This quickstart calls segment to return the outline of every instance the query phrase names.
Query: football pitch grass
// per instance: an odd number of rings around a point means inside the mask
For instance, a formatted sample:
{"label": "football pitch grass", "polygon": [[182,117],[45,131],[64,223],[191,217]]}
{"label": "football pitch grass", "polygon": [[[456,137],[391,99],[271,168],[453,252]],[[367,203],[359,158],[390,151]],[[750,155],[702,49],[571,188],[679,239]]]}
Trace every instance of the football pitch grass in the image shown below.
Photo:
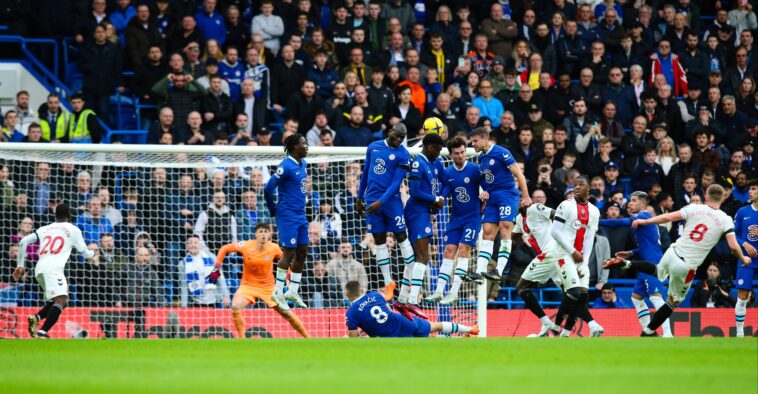
{"label": "football pitch grass", "polygon": [[758,393],[758,338],[752,338],[591,338],[531,338],[447,339],[420,339],[199,340],[0,340],[0,393],[146,393],[150,392],[251,393],[462,393],[489,392],[564,393],[568,392],[641,393]]}

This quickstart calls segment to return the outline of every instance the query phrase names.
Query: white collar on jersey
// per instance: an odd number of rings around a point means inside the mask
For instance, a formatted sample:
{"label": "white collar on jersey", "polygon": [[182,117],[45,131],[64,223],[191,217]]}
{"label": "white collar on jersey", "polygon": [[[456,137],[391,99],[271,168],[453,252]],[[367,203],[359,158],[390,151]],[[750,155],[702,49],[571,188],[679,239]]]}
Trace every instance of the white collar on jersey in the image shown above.
{"label": "white collar on jersey", "polygon": [[456,164],[455,166],[455,163],[453,163],[453,166],[457,172],[458,170],[459,172],[464,170],[468,163],[468,162],[469,161],[465,160],[462,167],[459,170]]}
{"label": "white collar on jersey", "polygon": [[431,163],[429,159],[421,152],[420,151],[419,156],[420,156],[424,158],[428,163]]}
{"label": "white collar on jersey", "polygon": [[288,155],[287,158],[293,161],[296,165],[300,166],[302,164],[300,163],[290,155]]}
{"label": "white collar on jersey", "polygon": [[489,149],[484,153],[484,155],[488,155],[495,146],[496,144],[493,143]]}

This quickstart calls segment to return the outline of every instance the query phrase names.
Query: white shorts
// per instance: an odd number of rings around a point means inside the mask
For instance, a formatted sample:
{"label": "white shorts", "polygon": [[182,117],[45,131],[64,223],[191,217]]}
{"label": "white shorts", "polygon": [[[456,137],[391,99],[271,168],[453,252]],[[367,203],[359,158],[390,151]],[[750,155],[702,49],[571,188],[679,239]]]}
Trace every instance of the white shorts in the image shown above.
{"label": "white shorts", "polygon": [[68,296],[68,283],[62,271],[58,273],[40,273],[36,274],[36,280],[42,288],[44,292],[45,300],[48,301],[58,296]]}
{"label": "white shorts", "polygon": [[550,252],[546,252],[535,257],[522,273],[521,279],[542,284],[548,283],[546,282],[552,278],[556,285],[561,286],[561,280],[556,267],[556,260],[560,258],[565,258]]}
{"label": "white shorts", "polygon": [[676,253],[673,247],[669,247],[662,257],[657,267],[657,273],[659,280],[664,281],[668,276],[669,280],[668,297],[678,303],[682,302],[685,298],[692,284],[696,270],[682,260]]}
{"label": "white shorts", "polygon": [[586,262],[576,263],[569,257],[557,260],[554,264],[560,277],[562,290],[565,291],[572,288],[580,287],[588,289],[589,287],[590,271]]}

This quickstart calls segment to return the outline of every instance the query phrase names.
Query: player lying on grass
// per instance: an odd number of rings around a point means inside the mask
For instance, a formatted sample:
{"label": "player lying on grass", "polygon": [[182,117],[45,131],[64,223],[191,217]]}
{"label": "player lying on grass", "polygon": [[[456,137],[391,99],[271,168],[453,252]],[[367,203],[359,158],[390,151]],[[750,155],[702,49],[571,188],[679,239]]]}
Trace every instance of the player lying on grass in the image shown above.
{"label": "player lying on grass", "polygon": [[752,259],[743,254],[734,232],[734,224],[731,218],[719,209],[725,192],[722,186],[714,183],[706,189],[705,204],[691,204],[677,211],[647,219],[637,219],[632,224],[633,228],[648,225],[656,225],[669,222],[685,220],[682,236],[666,251],[658,265],[643,261],[631,261],[615,257],[606,261],[603,268],[618,266],[627,269],[631,268],[649,275],[656,275],[662,282],[669,276],[668,302],[657,310],[648,326],[644,328],[641,336],[657,336],[656,329],[672,314],[674,310],[685,298],[695,276],[696,269],[701,265],[711,250],[721,238],[725,237],[729,248],[744,266],[748,266]]}
{"label": "player lying on grass", "polygon": [[271,225],[267,223],[257,223],[255,234],[257,239],[224,245],[218,252],[214,269],[208,277],[210,283],[214,283],[220,278],[220,269],[227,254],[232,253],[242,254],[243,264],[243,269],[241,285],[234,295],[232,301],[232,319],[239,338],[245,338],[245,326],[242,313],[244,309],[259,299],[282,316],[299,333],[304,337],[311,337],[298,317],[288,308],[284,308],[271,298],[275,287],[273,272],[274,266],[282,256],[282,251],[275,243],[271,242]]}
{"label": "player lying on grass", "polygon": [[351,281],[346,284],[346,295],[352,306],[346,311],[346,322],[349,337],[355,338],[360,336],[359,329],[370,337],[428,337],[431,333],[440,332],[445,334],[460,333],[465,334],[478,335],[480,329],[475,325],[471,327],[450,322],[431,322],[418,318],[411,320],[400,314],[392,311],[389,307],[383,295],[375,291],[366,293],[360,286],[359,281]]}
{"label": "player lying on grass", "polygon": [[[95,253],[87,248],[81,232],[77,227],[70,223],[71,219],[70,208],[62,203],[55,208],[55,214],[56,222],[40,228],[20,240],[17,266],[13,273],[13,279],[18,282],[24,271],[24,261],[28,244],[40,242],[39,260],[35,268],[35,277],[44,293],[46,304],[35,314],[28,317],[28,332],[32,337],[43,338],[49,338],[48,332],[54,326],[62,312],[67,307],[68,295],[68,287],[64,271],[73,247],[87,259],[91,259]],[[46,320],[41,329],[37,330],[38,323],[42,319]]]}

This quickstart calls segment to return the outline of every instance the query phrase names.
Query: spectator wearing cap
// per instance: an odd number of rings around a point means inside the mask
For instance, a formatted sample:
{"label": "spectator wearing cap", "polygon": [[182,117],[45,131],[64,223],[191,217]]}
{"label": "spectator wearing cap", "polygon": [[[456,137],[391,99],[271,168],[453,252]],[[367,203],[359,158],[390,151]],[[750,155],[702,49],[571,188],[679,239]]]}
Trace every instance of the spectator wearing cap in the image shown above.
{"label": "spectator wearing cap", "polygon": [[689,82],[687,95],[681,100],[677,102],[682,115],[682,119],[685,123],[685,125],[689,122],[697,118],[699,108],[701,104],[701,97],[703,85],[703,82],[699,80],[691,80]]}
{"label": "spectator wearing cap", "polygon": [[618,191],[624,192],[623,187],[619,181],[620,173],[620,166],[619,162],[615,161],[609,161],[605,166],[603,171],[605,186],[605,193],[607,197]]}
{"label": "spectator wearing cap", "polygon": [[540,144],[543,140],[543,133],[545,129],[549,129],[553,130],[554,126],[548,121],[543,117],[543,106],[538,102],[531,103],[529,108],[528,115],[529,120],[527,124],[531,127],[534,137]]}
{"label": "spectator wearing cap", "polygon": [[[493,93],[495,96],[503,90],[509,88],[508,84],[506,81],[505,64],[504,59],[500,56],[496,56],[492,63],[492,69],[490,73],[485,76],[484,80],[489,81],[492,85]],[[514,80],[511,84],[510,88],[513,89],[513,85],[516,81]]]}
{"label": "spectator wearing cap", "polygon": [[478,108],[481,116],[487,117],[492,121],[492,125],[495,129],[500,126],[500,122],[504,109],[501,102],[493,96],[493,85],[489,80],[485,79],[479,82],[479,93],[481,94],[472,101],[472,105]]}
{"label": "spectator wearing cap", "polygon": [[618,297],[616,293],[613,285],[609,283],[605,283],[602,287],[601,291],[601,295],[592,303],[592,308],[597,309],[614,309],[629,308],[629,306],[620,299]]}

